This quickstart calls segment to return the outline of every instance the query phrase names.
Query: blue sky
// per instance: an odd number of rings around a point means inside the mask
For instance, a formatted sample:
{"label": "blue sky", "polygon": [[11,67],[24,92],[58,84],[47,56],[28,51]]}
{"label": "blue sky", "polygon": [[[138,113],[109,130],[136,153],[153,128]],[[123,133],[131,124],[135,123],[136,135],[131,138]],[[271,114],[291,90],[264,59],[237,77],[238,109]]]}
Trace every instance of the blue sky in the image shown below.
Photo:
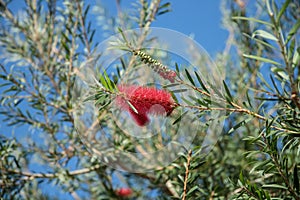
{"label": "blue sky", "polygon": [[[218,52],[224,49],[226,40],[228,33],[221,25],[222,16],[220,8],[221,1],[219,0],[208,1],[190,0],[186,1],[178,0],[172,0],[171,5],[172,11],[166,14],[159,16],[152,26],[154,26],[172,29],[187,35],[194,35],[194,39],[205,48],[208,53],[213,57]],[[101,3],[107,7],[111,13],[116,13],[116,4],[114,0],[102,0]],[[121,6],[125,7],[130,7],[130,4],[134,1],[130,0],[121,0]],[[168,2],[169,1],[163,0],[162,3]]]}
{"label": "blue sky", "polygon": [[[171,4],[172,11],[166,14],[158,16],[157,20],[153,22],[153,26],[167,28],[183,33],[187,35],[194,35],[194,39],[205,48],[208,53],[213,57],[218,52],[224,49],[226,40],[228,33],[222,26],[221,22],[222,18],[220,7],[221,1],[219,0],[208,1],[192,0],[185,1],[181,0],[173,0],[169,1],[165,0],[162,0],[162,3],[170,2]],[[90,0],[84,2],[87,4],[91,4],[93,5],[97,2],[99,2],[106,7],[111,15],[116,14],[116,0],[102,0],[100,1]],[[10,5],[10,8],[14,11],[24,8],[25,3],[21,0],[13,0]],[[131,4],[137,1],[127,0],[121,0],[121,4],[123,11],[127,8],[131,8]],[[91,20],[96,24],[95,20],[92,16]]]}
{"label": "blue sky", "polygon": [[[228,34],[227,31],[222,28],[221,23],[222,17],[220,9],[220,0],[207,1],[191,0],[187,1],[173,0],[171,3],[172,12],[159,16],[152,26],[167,28],[189,35],[194,35],[194,39],[205,48],[207,52],[213,57],[219,52],[223,50],[225,46],[225,42]],[[7,136],[11,135],[13,130],[17,132],[17,135],[22,135],[22,133],[27,133],[26,129],[19,128],[15,129],[11,127],[6,127],[2,120],[3,119],[0,115],[0,130],[1,130],[0,134],[4,134]],[[107,7],[111,14],[116,13],[116,2],[113,0],[102,0],[100,3]],[[20,0],[16,0],[12,2],[10,7],[14,12],[20,9],[24,8],[24,3]],[[132,0],[125,0],[121,1],[124,10],[131,5]],[[62,199],[72,199],[68,194],[56,193]],[[49,186],[44,185],[42,189],[46,192],[52,193],[54,189],[49,190]],[[86,3],[90,2],[94,5],[95,1],[85,1]],[[94,24],[96,24],[94,18],[91,18]],[[39,168],[35,168],[36,171],[42,170]],[[163,3],[168,1],[164,0]]]}
{"label": "blue sky", "polygon": [[221,28],[221,20],[220,1],[212,0],[214,1],[208,1],[190,0],[188,1],[172,1],[172,7],[173,11],[165,15],[162,15],[154,25],[160,26],[166,28],[170,28],[188,35],[194,34],[194,39],[200,44],[213,56],[215,53],[224,49],[227,36],[227,31]]}

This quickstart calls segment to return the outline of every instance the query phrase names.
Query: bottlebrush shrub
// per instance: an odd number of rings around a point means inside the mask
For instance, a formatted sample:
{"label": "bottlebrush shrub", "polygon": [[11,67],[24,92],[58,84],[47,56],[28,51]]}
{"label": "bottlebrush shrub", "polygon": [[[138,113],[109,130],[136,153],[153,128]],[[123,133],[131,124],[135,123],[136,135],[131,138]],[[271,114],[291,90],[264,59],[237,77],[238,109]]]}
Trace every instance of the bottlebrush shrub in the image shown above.
{"label": "bottlebrush shrub", "polygon": [[128,111],[133,118],[137,125],[144,126],[150,122],[148,115],[149,114],[162,116],[166,114],[167,116],[171,114],[174,109],[177,105],[173,99],[170,93],[164,90],[160,90],[156,88],[152,87],[145,87],[133,85],[119,85],[118,87],[120,94],[116,98],[116,105],[123,110]]}

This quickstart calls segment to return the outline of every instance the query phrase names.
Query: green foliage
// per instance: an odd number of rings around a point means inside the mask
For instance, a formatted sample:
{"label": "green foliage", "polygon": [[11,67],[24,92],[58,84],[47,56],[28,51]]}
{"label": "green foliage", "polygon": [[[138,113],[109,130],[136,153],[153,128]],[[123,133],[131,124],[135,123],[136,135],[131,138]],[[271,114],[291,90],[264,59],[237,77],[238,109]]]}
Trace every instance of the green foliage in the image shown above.
{"label": "green foliage", "polygon": [[[190,147],[168,166],[161,167],[152,173],[144,172],[133,174],[116,170],[105,165],[96,158],[96,152],[90,150],[96,142],[97,138],[88,138],[86,134],[78,135],[74,122],[73,112],[82,105],[76,97],[85,92],[86,88],[76,88],[76,78],[81,76],[78,69],[97,65],[102,53],[97,52],[94,24],[88,21],[91,8],[82,1],[26,1],[23,17],[18,16],[9,9],[9,1],[0,0],[0,18],[1,22],[0,35],[0,92],[0,113],[6,133],[2,131],[0,137],[0,196],[5,199],[54,199],[60,196],[44,194],[42,184],[55,185],[60,193],[67,193],[75,199],[121,199],[116,192],[116,179],[134,190],[131,199],[300,199],[300,147],[299,143],[300,129],[300,49],[299,45],[300,13],[300,5],[298,0],[287,0],[281,3],[274,0],[257,1],[256,5],[259,12],[250,10],[238,3],[243,1],[224,1],[222,9],[224,15],[223,25],[229,31],[228,46],[224,52],[219,53],[215,61],[220,68],[224,68],[228,71],[226,79],[220,81],[223,87],[223,92],[195,71],[189,70],[180,71],[180,65],[175,64],[176,78],[174,83],[169,83],[162,86],[174,96],[190,91],[196,92],[197,97],[185,96],[175,101],[178,108],[191,109],[174,116],[172,120],[174,127],[188,117],[188,112],[195,112],[197,117],[190,120],[201,120],[214,111],[225,111],[220,120],[225,120],[222,136],[208,155],[203,156],[201,146],[206,130],[198,132]],[[90,86],[84,103],[92,102],[99,110],[98,117],[100,126],[111,131],[112,141],[118,150],[125,150],[134,152],[138,150],[156,150],[157,146],[162,145],[160,136],[154,137],[153,142],[144,146],[115,124],[111,127],[107,123],[112,116],[108,109],[118,92],[116,85],[125,73],[138,67],[131,60],[141,63],[148,64],[159,72],[175,72],[159,62],[153,51],[142,52],[143,45],[152,41],[144,41],[149,28],[155,19],[171,10],[169,2],[151,1],[140,0],[135,6],[135,13],[119,9],[117,17],[109,17],[102,6],[97,4],[92,10],[99,15],[103,32],[121,32],[123,36],[122,41],[116,41],[112,48],[133,53],[128,57],[122,57],[114,73],[104,69],[94,77],[95,84]],[[136,41],[127,41],[122,29],[136,27],[143,27],[145,31]],[[106,159],[117,159],[109,154],[109,147],[100,146]],[[146,165],[135,158],[121,157],[137,166]],[[207,126],[211,120],[204,121]],[[84,128],[84,121],[80,125]],[[186,125],[186,132],[190,131]]]}

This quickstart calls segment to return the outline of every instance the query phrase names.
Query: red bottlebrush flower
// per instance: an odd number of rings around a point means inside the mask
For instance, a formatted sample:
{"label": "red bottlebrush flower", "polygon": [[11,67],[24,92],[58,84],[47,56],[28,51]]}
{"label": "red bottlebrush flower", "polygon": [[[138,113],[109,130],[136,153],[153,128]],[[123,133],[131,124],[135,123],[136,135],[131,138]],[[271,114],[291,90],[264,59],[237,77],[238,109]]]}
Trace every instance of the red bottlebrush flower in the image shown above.
{"label": "red bottlebrush flower", "polygon": [[133,118],[136,123],[140,126],[146,125],[149,121],[148,114],[159,115],[163,115],[165,114],[170,115],[176,106],[176,105],[170,93],[164,90],[160,90],[152,87],[144,87],[132,85],[131,86],[123,85],[119,85],[118,88],[120,92],[116,99],[117,106],[126,111],[128,111]]}
{"label": "red bottlebrush flower", "polygon": [[132,195],[133,191],[129,188],[121,188],[117,190],[116,189],[116,194],[119,196],[124,197],[128,197]]}

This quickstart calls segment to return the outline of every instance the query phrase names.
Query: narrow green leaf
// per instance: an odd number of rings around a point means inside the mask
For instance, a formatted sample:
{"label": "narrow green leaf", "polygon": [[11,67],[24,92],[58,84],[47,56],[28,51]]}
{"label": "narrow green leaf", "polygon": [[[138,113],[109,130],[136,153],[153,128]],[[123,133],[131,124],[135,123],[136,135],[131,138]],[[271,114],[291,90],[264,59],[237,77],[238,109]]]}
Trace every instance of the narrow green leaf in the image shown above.
{"label": "narrow green leaf", "polygon": [[270,162],[271,164],[271,160],[263,160],[265,161],[258,162],[255,164],[254,165],[250,171],[249,174],[253,173],[256,169],[260,169],[261,167],[265,168],[267,165],[268,167]]}
{"label": "narrow green leaf", "polygon": [[[298,64],[299,66],[300,60],[300,55],[299,51],[296,50],[294,53],[292,61],[292,65],[294,69]],[[300,47],[297,48],[300,49]]]}
{"label": "narrow green leaf", "polygon": [[104,96],[100,98],[95,101],[95,105],[96,107],[105,105],[107,102],[106,100],[105,102],[106,98]]}
{"label": "narrow green leaf", "polygon": [[298,19],[296,23],[294,25],[289,32],[285,43],[287,44],[290,40],[297,32],[300,27],[300,19]]}
{"label": "narrow green leaf", "polygon": [[83,16],[85,22],[86,18],[86,17],[89,11],[90,7],[90,5],[87,5],[86,9],[85,10]]}
{"label": "narrow green leaf", "polygon": [[271,200],[271,199],[270,195],[268,191],[265,191],[265,197],[267,200]]}
{"label": "narrow green leaf", "polygon": [[288,81],[289,79],[289,77],[285,70],[285,69],[280,68],[276,67],[272,67],[271,70],[273,73],[283,78],[283,79]]}
{"label": "narrow green leaf", "polygon": [[118,30],[122,37],[126,44],[127,43],[128,43],[127,39],[123,31],[119,26],[118,29]]}
{"label": "narrow green leaf", "polygon": [[190,189],[187,193],[186,196],[189,196],[190,195],[197,190],[199,186],[197,185],[196,185]]}
{"label": "narrow green leaf", "polygon": [[158,17],[160,15],[162,15],[166,13],[171,12],[171,9],[167,9],[162,11],[161,11],[157,13]]}
{"label": "narrow green leaf", "polygon": [[291,0],[286,0],[284,4],[282,6],[276,18],[276,23],[277,25],[280,21],[281,16],[282,16],[289,4],[290,4]]}
{"label": "narrow green leaf", "polygon": [[269,84],[264,78],[263,76],[259,71],[257,74],[260,79],[264,84],[266,87],[272,91],[273,91],[273,89]]}
{"label": "narrow green leaf", "polygon": [[181,166],[175,163],[172,163],[171,165],[180,170],[181,168]]}
{"label": "narrow green leaf", "polygon": [[18,104],[19,104],[25,99],[15,99],[14,102],[14,106],[18,106]]}
{"label": "narrow green leaf", "polygon": [[193,105],[193,103],[184,97],[182,97],[182,100],[189,105]]}
{"label": "narrow green leaf", "polygon": [[[272,4],[273,14],[274,12],[276,16],[278,12],[278,7],[276,1],[272,0],[271,2]],[[275,22],[275,17],[274,20]]]}
{"label": "narrow green leaf", "polygon": [[231,18],[237,20],[242,20],[251,21],[267,25],[273,27],[274,25],[268,22],[260,20],[255,18],[251,18],[240,16],[235,16]]}
{"label": "narrow green leaf", "polygon": [[281,189],[285,190],[289,189],[285,186],[280,185],[276,184],[266,184],[261,187],[263,188],[270,188]]}
{"label": "narrow green leaf", "polygon": [[231,128],[228,132],[228,134],[230,134],[234,131],[238,129],[240,127],[244,125],[250,121],[251,120],[253,119],[251,117],[245,120],[243,120]]}
{"label": "narrow green leaf", "polygon": [[277,93],[277,94],[281,94],[281,93],[277,86],[273,77],[273,76],[270,75],[271,80],[274,87]]}
{"label": "narrow green leaf", "polygon": [[248,103],[251,108],[253,107],[249,96],[249,92],[247,90],[246,95]]}
{"label": "narrow green leaf", "polygon": [[188,91],[188,89],[177,89],[175,90],[171,90],[171,92],[176,93],[182,93]]}
{"label": "narrow green leaf", "polygon": [[273,41],[278,41],[278,40],[275,36],[268,32],[263,30],[256,30],[254,33],[253,31],[252,38],[255,38],[257,36],[262,37],[266,39],[275,40]]}
{"label": "narrow green leaf", "polygon": [[169,2],[165,3],[163,5],[159,6],[159,9],[167,8],[171,6],[171,3]]}
{"label": "narrow green leaf", "polygon": [[285,155],[284,157],[283,162],[283,167],[285,170],[286,175],[289,175],[289,168],[288,163],[288,159]]}
{"label": "narrow green leaf", "polygon": [[189,112],[187,111],[186,111],[178,117],[173,123],[172,125],[174,125],[179,122],[180,122],[183,117]]}
{"label": "narrow green leaf", "polygon": [[61,38],[65,39],[65,42],[70,43],[71,43],[71,42],[70,38],[66,35],[68,33],[62,32],[61,33],[63,37]]}
{"label": "narrow green leaf", "polygon": [[172,83],[170,84],[164,85],[163,88],[175,87],[176,86],[181,85],[178,83]]}
{"label": "narrow green leaf", "polygon": [[85,102],[92,100],[95,100],[95,95],[90,95],[92,96],[89,96],[82,101]]}
{"label": "narrow green leaf", "polygon": [[219,87],[218,89],[215,84],[208,82],[209,85],[214,93],[216,93],[219,97],[223,98],[223,94],[219,91]]}
{"label": "narrow green leaf", "polygon": [[109,77],[106,71],[103,72],[103,77],[106,83],[106,85],[107,87],[105,88],[111,91],[113,91],[116,87],[114,83]]}
{"label": "narrow green leaf", "polygon": [[265,0],[268,13],[272,18],[274,15],[273,10],[272,12],[271,6],[269,0]]}
{"label": "narrow green leaf", "polygon": [[232,102],[233,99],[229,89],[227,85],[223,79],[223,84],[225,88],[226,94],[227,92],[227,96],[228,96],[230,101]]}
{"label": "narrow green leaf", "polygon": [[170,92],[172,97],[177,104],[178,102],[178,100],[175,94],[171,92]]}
{"label": "narrow green leaf", "polygon": [[271,98],[257,97],[253,97],[258,100],[269,101],[278,101],[281,99],[277,98]]}
{"label": "narrow green leaf", "polygon": [[185,70],[187,77],[193,86],[195,86],[195,84],[190,74],[186,68]]}
{"label": "narrow green leaf", "polygon": [[178,176],[179,180],[183,183],[184,183],[184,179],[183,176],[179,175]]}
{"label": "narrow green leaf", "polygon": [[107,107],[111,102],[112,101],[109,101],[107,102],[103,105],[98,108],[99,111]]}
{"label": "narrow green leaf", "polygon": [[281,66],[281,64],[272,60],[265,58],[253,55],[251,55],[243,54],[244,57],[256,60],[263,62],[264,62],[276,65]]}
{"label": "narrow green leaf", "polygon": [[115,83],[110,79],[108,79],[111,92],[112,91],[116,88],[116,87]]}
{"label": "narrow green leaf", "polygon": [[91,30],[91,27],[92,25],[91,21],[88,22],[87,30],[88,34]]}
{"label": "narrow green leaf", "polygon": [[270,166],[266,169],[263,171],[263,175],[264,175],[270,172],[270,174],[272,170],[277,168],[275,167],[277,166],[272,165]]}
{"label": "narrow green leaf", "polygon": [[201,79],[198,73],[195,71],[195,76],[196,74],[197,79],[200,84],[203,90],[204,89],[208,94],[209,92],[205,85]]}
{"label": "narrow green leaf", "polygon": [[121,71],[119,66],[116,67],[118,78],[122,77],[121,76]]}
{"label": "narrow green leaf", "polygon": [[197,169],[202,166],[207,162],[203,161],[199,161],[201,162],[192,163],[190,167],[191,170],[193,170]]}
{"label": "narrow green leaf", "polygon": [[[12,84],[10,83],[2,83],[4,84],[0,84],[0,87],[4,87]],[[0,78],[1,78],[1,77],[0,76]]]}
{"label": "narrow green leaf", "polygon": [[239,175],[239,179],[241,183],[240,187],[241,186],[243,186],[245,182],[244,177],[242,171],[241,171]]}
{"label": "narrow green leaf", "polygon": [[197,99],[197,103],[200,105],[208,108],[209,106],[209,104],[208,103],[201,100],[202,99]]}
{"label": "narrow green leaf", "polygon": [[256,38],[254,38],[248,34],[244,33],[243,34],[244,36],[251,39],[255,40],[256,42],[261,44],[272,49],[276,49],[277,48],[264,41],[260,39]]}
{"label": "narrow green leaf", "polygon": [[89,41],[90,45],[92,43],[94,35],[96,31],[97,30],[93,30],[90,36]]}
{"label": "narrow green leaf", "polygon": [[125,62],[122,57],[121,59],[120,57],[121,64],[123,69],[125,70],[126,68]]}
{"label": "narrow green leaf", "polygon": [[300,189],[299,185],[300,181],[299,183],[299,175],[298,174],[297,163],[294,167],[293,180],[294,178],[294,187],[298,195],[300,194]]}
{"label": "narrow green leaf", "polygon": [[294,57],[297,52],[295,48],[296,38],[293,38],[290,43],[290,44],[288,48],[288,53],[287,58],[288,56],[288,62],[292,62],[293,57],[293,55]]}
{"label": "narrow green leaf", "polygon": [[[24,123],[26,121],[22,120],[17,120],[15,121],[14,121],[7,123],[7,126],[14,126],[20,123]],[[30,122],[29,124],[31,124]]]}
{"label": "narrow green leaf", "polygon": [[175,63],[175,66],[178,77],[180,78],[180,74],[179,67],[177,63]]}
{"label": "narrow green leaf", "polygon": [[100,78],[100,82],[104,88],[108,88],[108,83],[107,83],[105,78],[104,75],[100,75],[99,80]]}

